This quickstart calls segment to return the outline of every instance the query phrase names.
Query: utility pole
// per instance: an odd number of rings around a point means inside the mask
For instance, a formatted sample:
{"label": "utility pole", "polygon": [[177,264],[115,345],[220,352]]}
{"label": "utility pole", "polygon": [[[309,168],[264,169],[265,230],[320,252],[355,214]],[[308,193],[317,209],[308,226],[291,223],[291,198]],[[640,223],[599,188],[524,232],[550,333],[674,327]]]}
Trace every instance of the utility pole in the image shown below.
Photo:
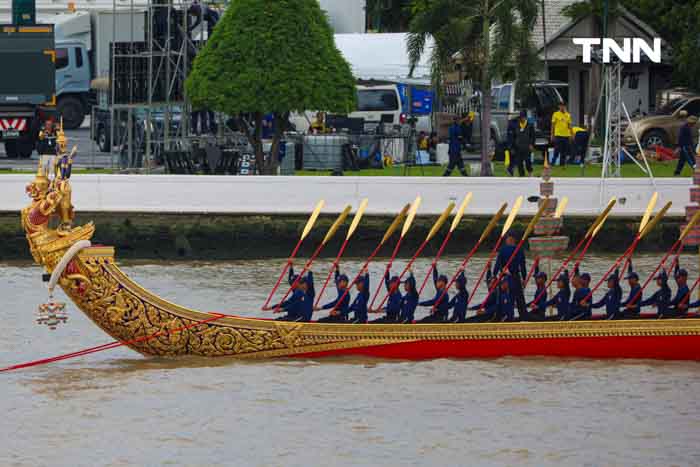
{"label": "utility pole", "polygon": [[36,24],[36,4],[35,0],[12,0],[12,19],[11,23],[17,25],[31,25]]}
{"label": "utility pole", "polygon": [[[601,136],[604,141],[607,137],[607,108],[609,96],[609,90],[606,84],[603,83],[602,90],[603,94],[602,97],[602,101],[604,105],[602,105],[602,118],[600,127],[601,129]],[[609,4],[609,0],[603,0],[602,36],[604,38],[608,37],[608,26]],[[601,78],[604,82],[606,74],[605,69],[605,63],[601,61]]]}
{"label": "utility pole", "polygon": [[543,45],[544,61],[544,74],[545,80],[549,80],[548,59],[547,40],[546,23],[545,0],[541,0],[542,20]]}

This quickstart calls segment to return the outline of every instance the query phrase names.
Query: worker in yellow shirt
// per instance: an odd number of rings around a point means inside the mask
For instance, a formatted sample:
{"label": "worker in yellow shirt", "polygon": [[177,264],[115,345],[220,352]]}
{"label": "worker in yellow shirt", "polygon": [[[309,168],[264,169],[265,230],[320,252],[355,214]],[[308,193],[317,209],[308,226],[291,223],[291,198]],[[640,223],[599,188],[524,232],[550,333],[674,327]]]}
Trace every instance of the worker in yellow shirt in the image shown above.
{"label": "worker in yellow shirt", "polygon": [[566,165],[570,155],[570,142],[573,136],[572,127],[572,119],[570,114],[567,110],[565,102],[559,102],[559,110],[552,115],[551,130],[551,142],[554,147],[554,153],[550,163],[555,166],[558,160],[561,165]]}

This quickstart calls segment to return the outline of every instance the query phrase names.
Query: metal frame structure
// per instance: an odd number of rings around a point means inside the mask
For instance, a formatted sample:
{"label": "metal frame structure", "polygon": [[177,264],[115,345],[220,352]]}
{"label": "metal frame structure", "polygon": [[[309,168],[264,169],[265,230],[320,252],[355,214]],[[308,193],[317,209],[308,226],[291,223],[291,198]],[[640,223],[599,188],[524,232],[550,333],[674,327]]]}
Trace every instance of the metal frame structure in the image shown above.
{"label": "metal frame structure", "polygon": [[[112,140],[112,159],[122,168],[144,168],[149,171],[158,152],[189,148],[191,109],[187,102],[184,85],[190,66],[188,52],[198,50],[198,45],[203,41],[193,41],[187,31],[188,27],[187,10],[191,2],[187,0],[148,0],[136,3],[132,0],[126,6],[123,1],[113,0],[113,20],[109,110]],[[117,28],[118,14],[129,14],[130,26],[129,40],[117,47]],[[116,95],[117,79],[126,80],[131,83],[128,99]],[[134,83],[138,83],[139,77],[146,79],[141,81],[146,90],[145,96],[134,96]],[[122,64],[128,63],[127,75],[117,76],[117,60]],[[143,40],[136,36],[137,21],[145,21]],[[155,32],[155,23],[164,18],[165,31]],[[179,10],[182,23],[172,21]],[[178,33],[182,40],[176,41],[172,39]],[[141,74],[137,76],[136,69],[140,66]],[[125,123],[125,132],[119,127]],[[145,75],[143,71],[144,61],[146,65]]]}

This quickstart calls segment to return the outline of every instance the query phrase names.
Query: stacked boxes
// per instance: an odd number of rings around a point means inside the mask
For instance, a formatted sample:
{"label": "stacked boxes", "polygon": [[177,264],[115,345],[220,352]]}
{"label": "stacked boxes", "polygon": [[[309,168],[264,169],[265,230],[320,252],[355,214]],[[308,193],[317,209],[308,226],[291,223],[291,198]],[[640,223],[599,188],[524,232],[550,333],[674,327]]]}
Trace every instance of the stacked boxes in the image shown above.
{"label": "stacked boxes", "polygon": [[535,234],[538,235],[529,239],[530,249],[538,256],[544,258],[551,258],[568,247],[569,237],[558,235],[563,225],[563,217],[556,218],[555,214],[558,202],[557,198],[552,197],[554,190],[554,185],[551,179],[551,168],[545,166],[542,177],[543,181],[540,184],[540,194],[542,197],[539,202],[539,206],[546,205],[543,215],[535,226]]}

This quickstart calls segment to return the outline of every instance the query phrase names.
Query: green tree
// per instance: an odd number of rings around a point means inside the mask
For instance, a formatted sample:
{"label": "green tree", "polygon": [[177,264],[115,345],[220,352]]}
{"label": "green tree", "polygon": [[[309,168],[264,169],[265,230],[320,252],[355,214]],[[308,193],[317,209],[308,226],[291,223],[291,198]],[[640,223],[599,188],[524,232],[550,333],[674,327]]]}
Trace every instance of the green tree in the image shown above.
{"label": "green tree", "polygon": [[410,17],[410,6],[411,0],[367,0],[366,7],[368,29],[380,32],[402,32],[407,30]]}
{"label": "green tree", "polygon": [[277,157],[264,157],[262,143],[263,116],[273,115],[274,127],[271,154],[277,154],[281,138],[290,113],[317,110],[345,113],[351,112],[356,106],[355,80],[349,66],[335,46],[332,29],[317,0],[233,0],[215,29],[210,39],[194,61],[192,70],[186,82],[187,95],[194,108],[207,108],[240,118],[255,151],[258,170],[265,174],[275,174],[277,170]]}
{"label": "green tree", "polygon": [[537,0],[476,0],[468,2],[463,0],[413,0],[412,17],[408,42],[409,56],[412,65],[417,64],[431,36],[436,43],[431,53],[433,81],[441,82],[441,72],[456,52],[461,52],[468,66],[476,70],[475,76],[480,83],[482,95],[481,118],[481,176],[491,176],[490,155],[487,143],[491,138],[491,83],[494,78],[515,78],[519,83],[518,88],[524,88],[538,73],[540,65],[531,35],[538,13]]}

